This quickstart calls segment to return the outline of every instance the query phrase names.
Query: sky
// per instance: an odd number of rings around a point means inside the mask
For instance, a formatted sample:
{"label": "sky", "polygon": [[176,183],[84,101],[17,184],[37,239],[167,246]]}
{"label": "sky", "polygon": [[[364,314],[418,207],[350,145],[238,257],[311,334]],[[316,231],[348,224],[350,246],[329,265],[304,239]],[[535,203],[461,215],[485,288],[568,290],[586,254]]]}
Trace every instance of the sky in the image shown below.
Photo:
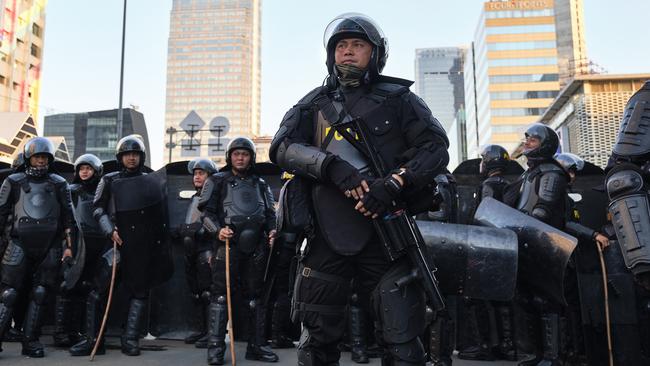
{"label": "sky", "polygon": [[[305,94],[321,84],[326,75],[325,54],[322,43],[323,31],[331,19],[344,12],[362,12],[373,18],[382,28],[389,41],[389,56],[384,74],[413,80],[415,49],[420,48],[468,45],[472,41],[484,0],[441,1],[437,0],[328,0],[324,1],[302,0],[262,0],[262,133],[269,135],[274,134],[285,112]],[[39,119],[41,132],[43,115],[110,109],[118,107],[123,2],[119,0],[49,0],[47,7]],[[134,105],[144,114],[150,139],[153,168],[161,167],[163,154],[167,44],[172,0],[129,0],[127,9],[124,98],[123,107]],[[647,16],[650,12],[650,1],[640,0],[584,0],[587,56],[610,73],[650,72],[650,47],[640,40],[648,35]]]}

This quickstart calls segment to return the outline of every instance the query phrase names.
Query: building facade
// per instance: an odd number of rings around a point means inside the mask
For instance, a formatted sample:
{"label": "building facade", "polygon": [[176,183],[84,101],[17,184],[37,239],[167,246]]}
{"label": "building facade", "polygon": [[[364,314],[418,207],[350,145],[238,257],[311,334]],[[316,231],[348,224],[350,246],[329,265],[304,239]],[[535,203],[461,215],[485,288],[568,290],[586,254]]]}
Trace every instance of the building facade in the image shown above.
{"label": "building facade", "polygon": [[24,144],[33,137],[37,136],[37,131],[35,122],[32,116],[27,112],[0,112],[0,161],[11,164],[17,154],[23,151]]}
{"label": "building facade", "polygon": [[519,145],[523,132],[528,125],[537,121],[558,94],[562,85],[571,77],[587,72],[583,21],[582,0],[493,0],[485,3],[474,38],[465,63],[465,88],[467,115],[468,154],[470,158],[478,157],[481,147],[488,144],[499,144],[511,152]]}
{"label": "building facade", "polygon": [[[465,49],[458,47],[447,47],[443,48],[429,48],[415,49],[415,83],[414,88],[416,92],[426,103],[431,110],[433,115],[439,120],[448,134],[457,133],[458,123],[454,123],[459,111],[463,109],[465,101],[464,91],[463,68]],[[452,142],[449,149],[451,169],[460,160],[463,153],[461,145]],[[452,127],[457,130],[451,131]]]}
{"label": "building facade", "polygon": [[37,121],[43,52],[44,45],[45,11],[47,0],[0,0],[0,112],[27,112]]}
{"label": "building facade", "polygon": [[[94,154],[104,161],[115,159],[115,150],[118,139],[117,128],[117,109],[96,111],[81,113],[69,113],[44,116],[44,136],[63,136],[67,144],[68,152],[73,163],[80,156],[86,153]],[[131,108],[123,109],[123,117],[122,136],[137,134],[143,138],[147,152],[150,152],[147,130],[143,114]],[[145,164],[150,167],[150,153],[148,153]]]}
{"label": "building facade", "polygon": [[586,160],[604,168],[611,154],[617,135],[627,101],[643,84],[646,80],[650,80],[650,74],[630,74],[628,75],[588,75],[578,76],[570,81],[560,94],[541,117],[540,122],[548,125],[557,131],[560,136],[563,151],[575,153]]}
{"label": "building facade", "polygon": [[[214,120],[225,118],[230,122],[229,136],[257,136],[260,131],[261,57],[260,33],[261,29],[261,0],[174,0],[170,18],[170,32],[168,44],[164,157],[171,155],[171,161],[185,160],[200,156],[209,156],[215,159],[223,155],[223,151],[213,149],[209,142],[213,137],[212,125]],[[192,110],[207,120],[189,134],[180,124]],[[202,141],[197,147],[196,140]]]}

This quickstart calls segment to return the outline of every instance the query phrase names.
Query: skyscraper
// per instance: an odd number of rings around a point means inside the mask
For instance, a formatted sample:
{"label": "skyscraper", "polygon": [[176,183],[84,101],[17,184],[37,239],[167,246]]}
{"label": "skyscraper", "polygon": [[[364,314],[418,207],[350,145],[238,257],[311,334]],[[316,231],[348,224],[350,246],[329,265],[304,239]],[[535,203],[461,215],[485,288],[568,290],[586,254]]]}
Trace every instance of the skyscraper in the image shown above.
{"label": "skyscraper", "polygon": [[44,45],[45,11],[47,0],[0,0],[0,112],[28,112],[36,122],[40,89],[40,75]]}
{"label": "skyscraper", "polygon": [[511,152],[519,145],[526,126],[537,121],[558,94],[562,85],[572,77],[586,72],[586,52],[584,40],[583,11],[582,0],[493,0],[485,3],[475,35],[465,63],[465,88],[467,116],[468,157],[477,157],[482,146],[492,143],[501,145]]}
{"label": "skyscraper", "polygon": [[[221,131],[217,134],[214,127],[225,121],[229,122],[228,136],[257,136],[260,130],[261,54],[260,32],[261,28],[261,0],[174,0],[170,18],[170,31],[168,44],[166,110],[165,125],[164,156],[169,156],[171,161],[190,159],[197,156],[209,156],[215,159],[223,155],[223,149],[214,147],[222,145]],[[187,133],[188,124],[180,124],[194,110],[193,118],[198,124],[191,124],[193,131]]]}
{"label": "skyscraper", "polygon": [[[460,129],[458,123],[454,123],[459,111],[463,111],[464,99],[463,61],[465,49],[457,47],[447,47],[443,48],[431,48],[415,49],[415,91],[426,103],[431,110],[434,117],[440,121],[448,135],[455,135],[459,138]],[[450,168],[454,167],[461,161],[464,153],[462,144],[451,142],[449,150],[450,158]]]}

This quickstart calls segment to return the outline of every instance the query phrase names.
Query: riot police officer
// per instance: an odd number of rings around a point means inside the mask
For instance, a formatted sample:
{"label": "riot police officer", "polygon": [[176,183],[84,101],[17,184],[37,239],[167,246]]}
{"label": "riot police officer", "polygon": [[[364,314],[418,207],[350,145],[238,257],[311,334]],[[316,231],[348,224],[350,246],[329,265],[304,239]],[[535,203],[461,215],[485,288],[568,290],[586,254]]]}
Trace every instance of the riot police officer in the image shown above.
{"label": "riot police officer", "polygon": [[[380,75],[388,57],[388,42],[382,31],[373,20],[363,14],[349,13],[337,17],[328,25],[324,37],[329,75],[325,84],[309,93],[287,112],[271,145],[270,158],[283,169],[312,184],[307,201],[311,205],[315,228],[301,259],[293,299],[293,317],[304,325],[298,352],[299,365],[332,365],[338,362],[340,353],[337,347],[345,326],[344,310],[350,295],[350,279],[355,278],[368,298],[378,284],[387,288],[409,271],[410,265],[404,256],[392,263],[384,252],[374,228],[372,219],[385,217],[388,210],[393,210],[393,203],[426,192],[428,198],[435,176],[444,170],[448,161],[447,147],[448,143],[444,130],[421,99],[408,90],[412,82]],[[376,329],[384,349],[384,362],[399,365],[425,365],[425,352],[419,337],[426,325],[423,293],[415,282],[398,291],[378,290],[372,294],[374,310],[382,309],[377,315]],[[370,158],[382,161],[389,173],[382,177],[370,170]],[[355,141],[364,132],[370,140],[361,146]],[[417,202],[430,205],[431,200],[420,198]],[[411,209],[414,215],[429,208]],[[379,152],[370,153],[371,147]]]}
{"label": "riot police officer", "polygon": [[[520,192],[516,205],[517,209],[537,219],[558,229],[563,230],[565,225],[566,201],[568,178],[567,174],[561,166],[552,158],[559,147],[559,138],[553,129],[542,124],[534,124],[526,130],[523,153],[526,157],[528,168],[520,179]],[[523,361],[519,365],[526,366],[530,365],[547,366],[559,365],[560,332],[560,314],[563,306],[547,299],[542,294],[534,294],[532,303],[536,305],[540,314],[542,347],[536,354],[534,358]]]}
{"label": "riot police officer", "polygon": [[[649,202],[650,188],[650,134],[646,127],[650,114],[650,81],[646,81],[642,87],[630,98],[624,110],[617,138],[607,167],[605,184],[609,200],[608,211],[618,244],[610,252],[621,253],[624,265],[633,275],[638,287],[628,298],[636,297],[635,304],[625,312],[634,318],[624,321],[637,325],[637,327],[611,325],[614,338],[623,340],[620,344],[614,343],[614,359],[616,363],[635,365],[647,364],[650,357],[648,349],[649,338],[647,330],[648,315],[650,307],[650,247],[648,243],[650,227],[650,206]],[[638,315],[632,313],[635,308],[640,310]],[[611,275],[611,268],[608,262],[608,275]]]}
{"label": "riot police officer", "polygon": [[126,288],[129,298],[129,308],[125,326],[121,339],[121,352],[132,357],[140,354],[139,337],[143,326],[149,291],[152,287],[163,282],[169,273],[169,253],[163,248],[165,224],[162,208],[158,205],[163,202],[162,191],[155,175],[144,173],[143,168],[146,155],[144,143],[138,135],[129,135],[117,142],[116,154],[119,170],[103,176],[97,188],[93,203],[93,215],[98,222],[103,234],[119,246],[119,253],[113,253],[105,259],[112,260],[112,255],[119,255],[121,285]]}
{"label": "riot police officer", "polygon": [[[465,302],[466,310],[465,320],[467,327],[469,341],[463,349],[459,350],[459,358],[477,360],[494,360],[495,356],[509,360],[516,360],[516,352],[513,341],[512,312],[512,304],[499,302],[490,302],[471,299]],[[481,159],[479,172],[484,178],[480,185],[476,199],[480,203],[485,197],[490,197],[502,202],[504,201],[506,189],[509,183],[503,176],[510,160],[509,153],[500,145],[486,145],[480,153]],[[493,350],[491,337],[493,333],[498,335],[499,342]],[[491,323],[497,325],[497,329],[492,329]],[[494,313],[494,322],[490,320]]]}
{"label": "riot police officer", "polygon": [[[49,171],[54,158],[55,149],[47,138],[35,137],[27,142],[24,147],[25,171],[10,175],[3,183],[0,193],[0,227],[11,225],[10,241],[2,261],[2,286],[0,296],[0,341],[9,325],[18,291],[30,290],[23,287],[32,277],[32,288],[23,326],[24,332],[22,354],[31,357],[44,357],[44,347],[38,340],[46,296],[54,290],[62,261],[73,256],[71,233],[75,226],[68,184],[62,177]],[[6,221],[12,214],[12,222]],[[66,243],[61,247],[62,242]]]}
{"label": "riot police officer", "polygon": [[210,289],[212,277],[211,263],[214,255],[215,238],[204,230],[200,212],[198,208],[200,193],[207,178],[218,171],[212,160],[204,158],[195,158],[188,163],[188,171],[192,176],[192,181],[196,192],[192,198],[186,216],[185,223],[181,225],[180,232],[184,244],[185,254],[185,265],[186,277],[190,290],[201,306],[202,310],[204,331],[188,336],[184,341],[189,344],[195,343],[198,348],[207,348],[208,318],[207,312],[210,299]]}
{"label": "riot police officer", "polygon": [[[70,347],[69,351],[72,356],[84,356],[90,354],[97,338],[100,319],[111,279],[113,256],[120,254],[114,253],[110,242],[103,233],[99,224],[93,215],[93,203],[97,188],[103,173],[103,166],[101,160],[93,154],[83,154],[74,163],[75,173],[71,187],[73,204],[78,222],[83,234],[86,251],[82,275],[76,284],[64,282],[66,288],[72,288],[85,299],[85,309],[83,335],[82,340]],[[97,354],[105,354],[103,341],[98,349]]]}
{"label": "riot police officer", "polygon": [[201,194],[199,207],[204,211],[205,220],[210,222],[210,231],[217,236],[219,243],[214,263],[211,297],[209,312],[208,363],[212,365],[223,365],[226,320],[225,241],[229,239],[232,244],[231,251],[231,273],[241,288],[242,295],[249,307],[249,332],[246,359],[268,362],[278,362],[278,357],[267,344],[266,329],[266,306],[261,300],[261,292],[267,256],[269,252],[268,245],[275,237],[276,218],[274,208],[274,200],[269,186],[255,171],[256,148],[249,138],[239,137],[232,140],[227,146],[226,165],[220,172],[211,176],[205,183]]}

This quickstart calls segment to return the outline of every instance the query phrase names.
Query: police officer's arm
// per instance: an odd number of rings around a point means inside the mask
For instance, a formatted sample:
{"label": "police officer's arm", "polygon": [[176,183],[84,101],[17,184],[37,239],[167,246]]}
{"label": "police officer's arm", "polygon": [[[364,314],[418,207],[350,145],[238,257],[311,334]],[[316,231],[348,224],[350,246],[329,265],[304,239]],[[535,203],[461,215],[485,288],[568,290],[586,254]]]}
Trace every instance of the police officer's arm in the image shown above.
{"label": "police officer's arm", "polygon": [[[64,256],[71,256],[76,249],[74,247],[74,243],[72,234],[76,231],[76,222],[74,216],[71,195],[68,183],[62,178],[57,176],[60,181],[55,182],[56,191],[60,205],[61,219],[62,226],[64,229],[65,240],[63,246]],[[65,253],[66,249],[70,249],[71,253]]]}
{"label": "police officer's arm", "polygon": [[5,226],[7,223],[8,217],[12,214],[13,210],[13,203],[14,201],[12,195],[12,184],[10,179],[6,178],[3,182],[0,188],[0,230],[4,230]]}
{"label": "police officer's arm", "polygon": [[199,202],[198,207],[203,213],[202,217],[203,227],[208,234],[217,235],[223,226],[224,228],[224,223],[221,219],[222,215],[221,214],[222,210],[221,201],[219,196],[221,190],[222,180],[218,173],[209,177],[205,182],[199,196]]}
{"label": "police officer's arm", "polygon": [[101,179],[97,187],[93,203],[93,217],[98,221],[101,231],[106,237],[111,238],[116,229],[114,224],[109,215],[110,194],[111,179],[108,175],[101,178]]}
{"label": "police officer's arm", "polygon": [[314,136],[313,115],[314,111],[310,108],[311,103],[302,102],[290,109],[285,115],[271,145],[269,154],[271,161],[277,164],[284,170],[292,174],[326,183],[331,183],[344,192],[350,190],[359,189],[364,179],[353,166],[336,155],[321,149],[313,145]]}
{"label": "police officer's arm", "polygon": [[407,93],[402,97],[404,101],[401,110],[401,126],[407,145],[409,149],[400,157],[402,161],[401,168],[406,169],[402,177],[408,187],[415,190],[421,189],[433,181],[437,175],[444,172],[449,160],[447,149],[449,144],[445,131],[437,120],[432,116],[431,112],[422,99],[412,93]]}
{"label": "police officer's arm", "polygon": [[550,222],[554,215],[566,215],[562,212],[553,212],[553,208],[562,206],[560,202],[565,199],[567,184],[567,178],[556,171],[551,171],[543,174],[539,179],[538,193],[539,201],[533,208],[531,215],[536,218],[546,223]]}
{"label": "police officer's arm", "polygon": [[265,208],[265,232],[270,233],[276,229],[276,220],[275,203],[273,195],[271,190],[269,186],[266,182],[262,181],[262,185],[265,198],[265,202],[267,206]]}

